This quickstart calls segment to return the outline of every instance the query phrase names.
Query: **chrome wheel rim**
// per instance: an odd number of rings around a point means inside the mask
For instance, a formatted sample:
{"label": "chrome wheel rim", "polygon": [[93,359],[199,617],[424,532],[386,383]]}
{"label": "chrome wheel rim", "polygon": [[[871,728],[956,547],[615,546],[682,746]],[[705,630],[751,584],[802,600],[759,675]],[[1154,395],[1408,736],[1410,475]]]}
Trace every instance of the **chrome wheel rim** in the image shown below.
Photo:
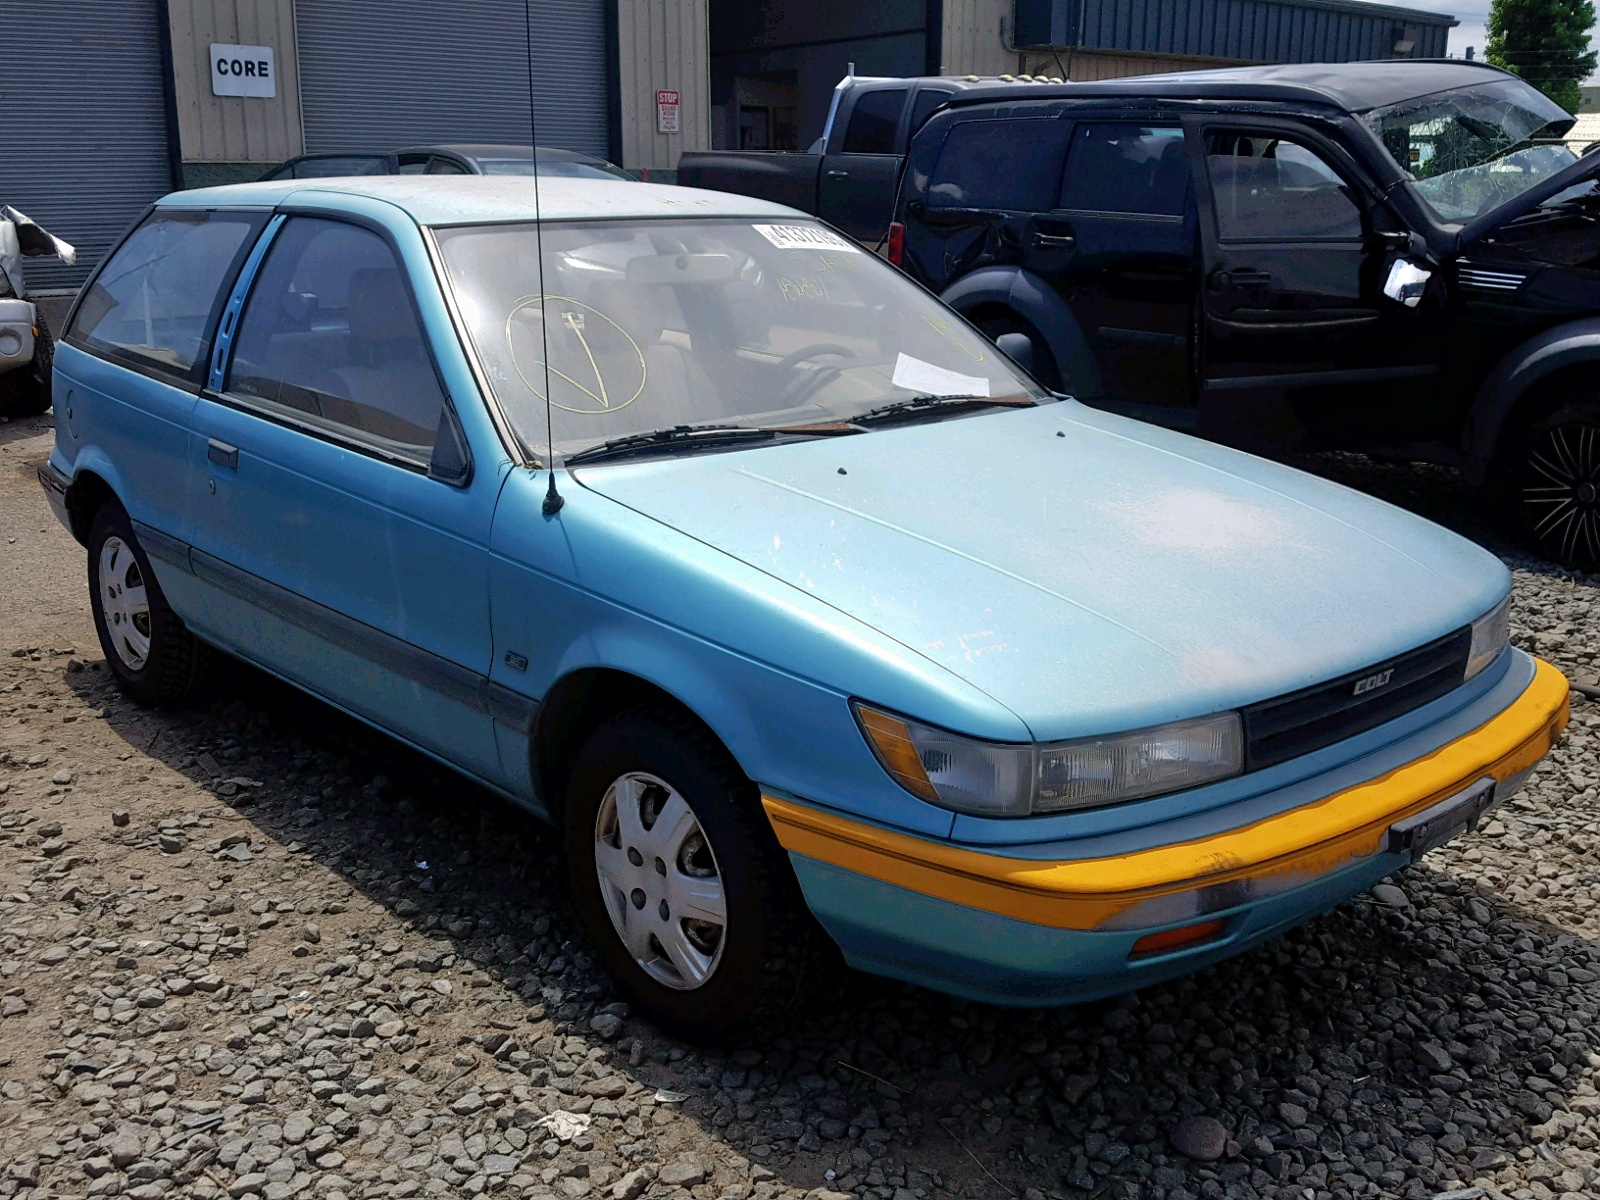
{"label": "chrome wheel rim", "polygon": [[99,552],[97,576],[104,629],[114,651],[124,666],[133,671],[142,670],[148,659],[151,646],[151,622],[146,583],[131,547],[118,536],[113,535],[105,540]]}
{"label": "chrome wheel rim", "polygon": [[1600,559],[1600,425],[1587,422],[1557,424],[1544,432],[1530,451],[1521,499],[1534,536],[1561,561]]}
{"label": "chrome wheel rim", "polygon": [[726,940],[727,908],[720,870],[706,834],[686,800],[666,782],[648,773],[631,772],[616,779],[605,792],[596,817],[594,847],[598,883],[613,928],[638,966],[655,981],[673,990],[688,991],[704,985],[717,970]]}

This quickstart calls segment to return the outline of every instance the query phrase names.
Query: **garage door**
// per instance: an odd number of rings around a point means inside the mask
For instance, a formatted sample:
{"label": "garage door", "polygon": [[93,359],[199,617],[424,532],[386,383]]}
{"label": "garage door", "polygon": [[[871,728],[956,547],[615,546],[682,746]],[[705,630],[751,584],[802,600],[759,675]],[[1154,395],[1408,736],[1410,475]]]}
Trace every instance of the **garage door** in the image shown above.
{"label": "garage door", "polygon": [[0,76],[0,203],[9,203],[79,249],[77,265],[71,269],[51,260],[25,260],[24,268],[30,292],[78,287],[124,229],[149,202],[172,189],[156,0],[5,0],[2,21],[8,46]]}
{"label": "garage door", "polygon": [[459,0],[444,6],[433,0],[388,0],[378,21],[366,0],[297,0],[296,15],[304,135],[307,152],[393,149],[414,144],[469,142],[530,143],[531,114],[538,118],[538,143],[606,156],[609,130],[604,0]]}

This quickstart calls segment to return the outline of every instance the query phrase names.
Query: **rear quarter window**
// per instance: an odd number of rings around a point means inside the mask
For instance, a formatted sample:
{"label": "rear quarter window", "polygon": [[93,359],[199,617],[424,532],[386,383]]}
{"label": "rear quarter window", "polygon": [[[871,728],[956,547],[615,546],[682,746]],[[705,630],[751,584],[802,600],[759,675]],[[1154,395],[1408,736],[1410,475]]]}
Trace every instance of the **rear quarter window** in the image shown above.
{"label": "rear quarter window", "polygon": [[139,368],[198,386],[204,376],[211,338],[229,287],[267,216],[262,213],[155,211],[128,237],[96,276],[76,312],[67,336],[76,344]]}
{"label": "rear quarter window", "polygon": [[927,200],[930,206],[1039,211],[1051,210],[1065,139],[1065,124],[1053,118],[964,121],[951,127],[930,178]]}

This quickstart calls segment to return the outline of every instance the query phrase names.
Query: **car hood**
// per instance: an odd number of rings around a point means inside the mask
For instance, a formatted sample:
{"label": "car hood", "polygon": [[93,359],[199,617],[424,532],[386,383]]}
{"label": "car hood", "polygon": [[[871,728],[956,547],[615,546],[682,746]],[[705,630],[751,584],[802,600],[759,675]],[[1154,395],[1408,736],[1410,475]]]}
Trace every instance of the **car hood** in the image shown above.
{"label": "car hood", "polygon": [[1460,628],[1494,605],[1510,584],[1498,559],[1427,521],[1350,490],[1279,465],[1068,402],[1027,409],[725,453],[577,469],[579,483],[793,585],[913,649],[1014,711],[1039,739],[1097,734],[1237,707],[1360,669]]}

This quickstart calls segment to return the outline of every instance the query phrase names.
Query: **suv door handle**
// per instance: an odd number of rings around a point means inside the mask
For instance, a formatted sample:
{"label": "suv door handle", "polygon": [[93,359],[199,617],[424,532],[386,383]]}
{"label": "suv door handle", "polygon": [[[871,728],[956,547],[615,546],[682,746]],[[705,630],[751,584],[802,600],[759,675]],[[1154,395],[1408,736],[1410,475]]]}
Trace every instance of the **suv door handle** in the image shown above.
{"label": "suv door handle", "polygon": [[1220,287],[1234,286],[1239,287],[1264,286],[1269,285],[1272,280],[1270,272],[1264,270],[1249,268],[1237,268],[1235,269],[1217,271],[1213,277],[1215,286]]}
{"label": "suv door handle", "polygon": [[1056,234],[1041,232],[1035,232],[1032,236],[1032,245],[1039,248],[1068,249],[1075,247],[1075,235],[1069,233],[1065,234]]}
{"label": "suv door handle", "polygon": [[829,169],[826,173],[827,178],[838,179],[848,178],[849,174],[848,170],[836,169]]}

